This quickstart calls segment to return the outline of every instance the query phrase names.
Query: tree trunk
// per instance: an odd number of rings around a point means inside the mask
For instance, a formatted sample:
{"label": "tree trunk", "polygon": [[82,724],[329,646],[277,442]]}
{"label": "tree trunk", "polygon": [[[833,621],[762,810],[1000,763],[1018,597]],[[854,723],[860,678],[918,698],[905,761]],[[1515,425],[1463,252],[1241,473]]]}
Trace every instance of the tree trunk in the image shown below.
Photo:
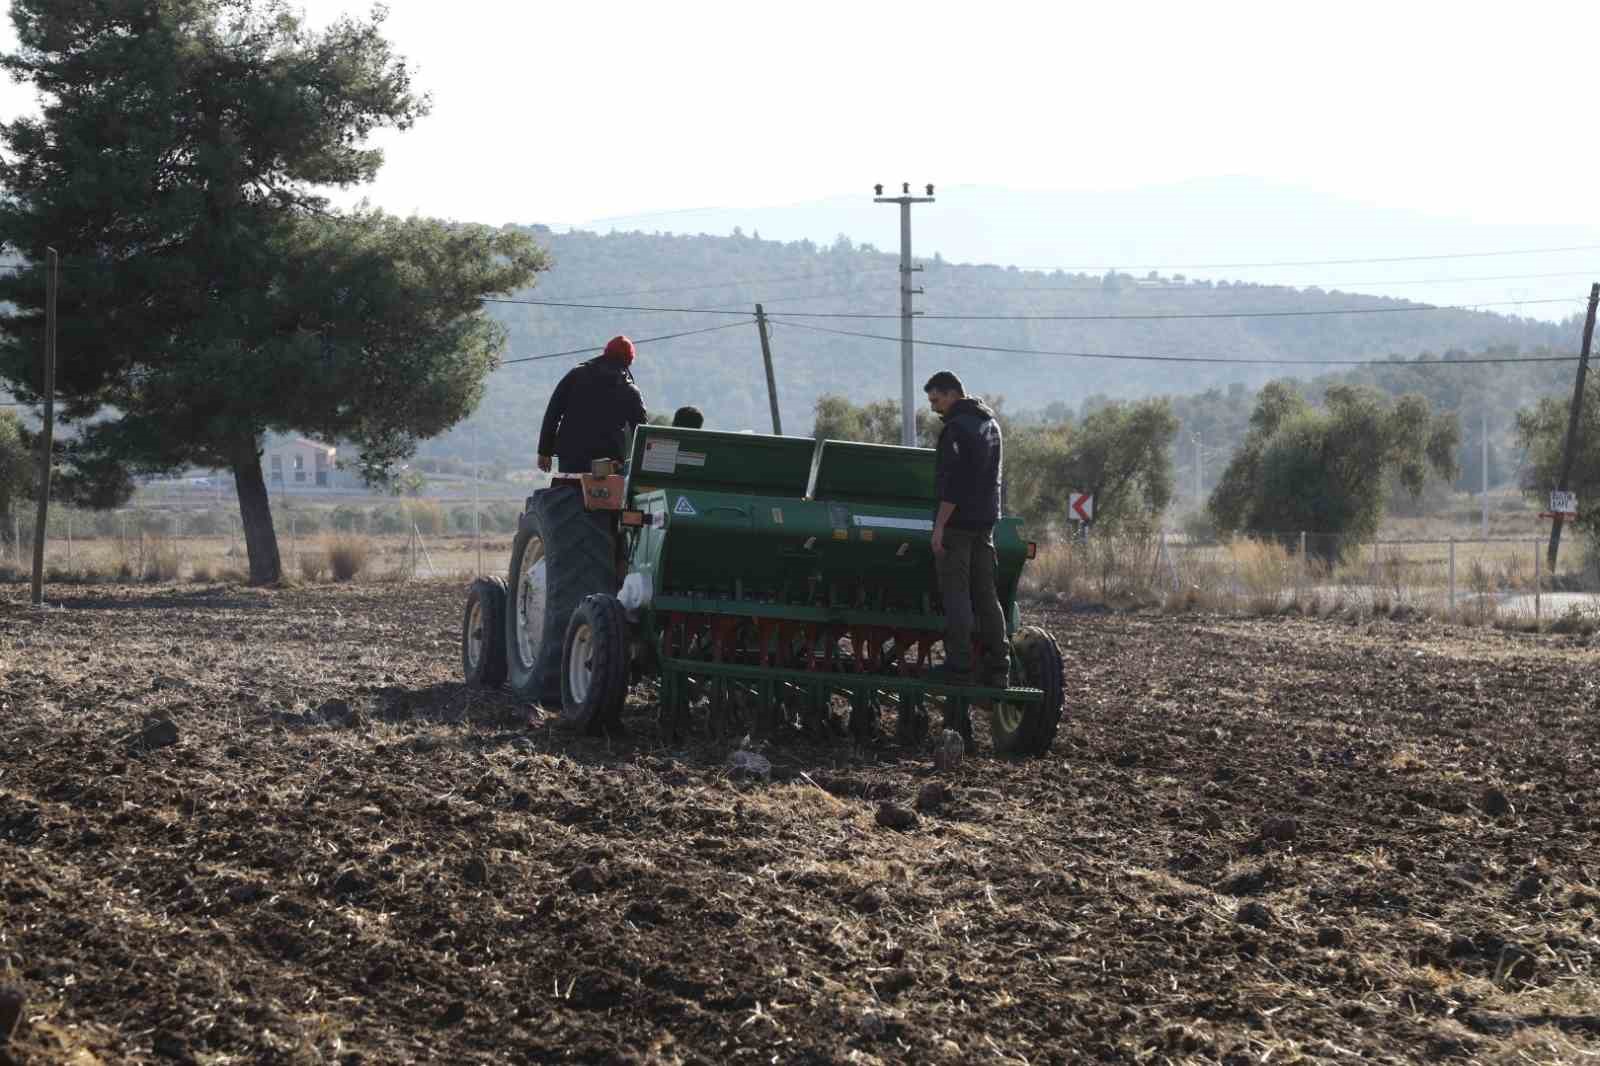
{"label": "tree trunk", "polygon": [[252,438],[236,449],[232,465],[249,563],[249,583],[254,586],[275,584],[282,578],[282,567],[271,514],[269,496],[261,465],[261,452]]}

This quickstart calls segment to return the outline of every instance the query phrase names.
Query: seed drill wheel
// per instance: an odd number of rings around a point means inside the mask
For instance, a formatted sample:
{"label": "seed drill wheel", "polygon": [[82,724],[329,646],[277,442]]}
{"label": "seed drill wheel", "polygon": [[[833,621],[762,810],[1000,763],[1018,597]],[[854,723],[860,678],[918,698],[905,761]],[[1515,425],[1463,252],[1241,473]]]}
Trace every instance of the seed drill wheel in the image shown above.
{"label": "seed drill wheel", "polygon": [[508,684],[520,698],[554,708],[561,705],[562,640],[571,614],[586,594],[616,591],[616,576],[607,516],[584,511],[581,493],[565,487],[538,491],[519,521],[519,530],[513,542],[507,588],[507,621],[504,627]]}
{"label": "seed drill wheel", "polygon": [[627,649],[627,620],[624,610],[614,596],[602,593],[587,596],[572,613],[564,637],[561,676],[562,698],[561,720],[570,727],[593,732],[614,732],[620,725],[621,713],[628,688]]}
{"label": "seed drill wheel", "polygon": [[504,634],[507,595],[505,582],[497,577],[478,577],[469,587],[463,620],[462,639],[463,669],[466,681],[471,685],[491,688],[497,686],[506,679],[506,644]]}
{"label": "seed drill wheel", "polygon": [[1037,704],[1010,703],[996,699],[990,711],[991,738],[996,753],[1023,756],[1048,753],[1058,728],[1064,705],[1064,665],[1059,646],[1052,635],[1039,627],[1029,626],[1020,629],[1012,640],[1014,660],[1021,668],[1021,678],[1013,677],[1013,685],[1041,689],[1044,698]]}

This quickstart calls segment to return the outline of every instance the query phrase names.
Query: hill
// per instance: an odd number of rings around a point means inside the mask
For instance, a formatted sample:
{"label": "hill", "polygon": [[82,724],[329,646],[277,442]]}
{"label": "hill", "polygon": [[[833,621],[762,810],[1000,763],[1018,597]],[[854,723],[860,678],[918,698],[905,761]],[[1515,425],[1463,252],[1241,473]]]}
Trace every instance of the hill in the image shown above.
{"label": "hill", "polygon": [[[1133,355],[1188,355],[1284,359],[1303,366],[1251,366],[1131,362],[918,347],[918,380],[940,366],[954,369],[978,391],[1005,396],[1009,410],[1077,409],[1089,397],[1132,398],[1257,385],[1285,374],[1309,377],[1328,372],[1313,359],[1407,359],[1453,351],[1566,349],[1575,344],[1577,324],[1459,310],[1419,310],[1405,301],[1322,289],[1187,279],[1177,275],[1077,274],[951,263],[934,254],[916,280],[926,291],[916,305],[930,314],[1079,317],[1069,320],[918,320],[918,339],[970,345]],[[573,232],[561,234],[535,226],[556,263],[534,288],[513,298],[630,307],[673,307],[683,311],[615,310],[500,303],[491,310],[510,332],[509,360],[595,346],[619,331],[638,338],[697,330],[742,319],[704,311],[750,312],[761,301],[774,317],[772,341],[785,430],[807,432],[817,396],[836,391],[864,401],[899,394],[898,256],[841,236],[830,245],[763,240],[758,234],[727,236]],[[769,428],[758,336],[751,324],[643,346],[634,370],[652,412],[695,402],[716,428]],[[470,421],[427,447],[428,453],[470,457],[476,430],[481,457],[519,465],[532,455],[546,398],[559,376],[583,355],[509,364],[494,374],[484,403]],[[886,318],[850,319],[790,317],[809,312],[880,314]],[[1241,312],[1279,316],[1173,318]],[[819,328],[870,334],[880,339],[820,332]]]}

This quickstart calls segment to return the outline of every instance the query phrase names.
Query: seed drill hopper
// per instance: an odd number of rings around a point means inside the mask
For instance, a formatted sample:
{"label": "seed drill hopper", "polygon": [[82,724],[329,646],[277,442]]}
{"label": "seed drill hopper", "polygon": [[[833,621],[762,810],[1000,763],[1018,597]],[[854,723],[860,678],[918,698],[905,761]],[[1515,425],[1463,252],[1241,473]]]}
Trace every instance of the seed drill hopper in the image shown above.
{"label": "seed drill hopper", "polygon": [[556,708],[573,725],[602,730],[616,726],[630,685],[648,675],[658,679],[660,725],[668,735],[683,736],[698,726],[725,737],[842,727],[866,736],[893,710],[900,740],[914,744],[927,730],[936,703],[945,724],[970,738],[970,707],[986,707],[995,750],[1030,755],[1048,750],[1063,711],[1063,668],[1057,643],[1045,630],[1020,626],[1016,595],[1022,567],[1033,551],[1013,517],[996,525],[997,585],[1010,636],[1011,688],[948,685],[928,670],[941,655],[944,624],[931,547],[935,453],[926,449],[641,425],[634,433],[628,473],[568,478],[530,497],[513,546],[509,579],[478,579],[470,591],[463,629],[463,660],[469,682],[510,685],[519,696]]}

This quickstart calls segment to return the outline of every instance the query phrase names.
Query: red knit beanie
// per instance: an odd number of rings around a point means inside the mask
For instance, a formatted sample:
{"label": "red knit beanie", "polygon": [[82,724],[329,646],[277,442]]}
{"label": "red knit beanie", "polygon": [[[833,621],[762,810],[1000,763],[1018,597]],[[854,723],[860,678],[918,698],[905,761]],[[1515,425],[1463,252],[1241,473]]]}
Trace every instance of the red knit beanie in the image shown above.
{"label": "red knit beanie", "polygon": [[633,342],[625,336],[620,335],[611,339],[607,344],[604,350],[604,357],[621,363],[625,366],[630,366],[635,357],[635,348]]}

